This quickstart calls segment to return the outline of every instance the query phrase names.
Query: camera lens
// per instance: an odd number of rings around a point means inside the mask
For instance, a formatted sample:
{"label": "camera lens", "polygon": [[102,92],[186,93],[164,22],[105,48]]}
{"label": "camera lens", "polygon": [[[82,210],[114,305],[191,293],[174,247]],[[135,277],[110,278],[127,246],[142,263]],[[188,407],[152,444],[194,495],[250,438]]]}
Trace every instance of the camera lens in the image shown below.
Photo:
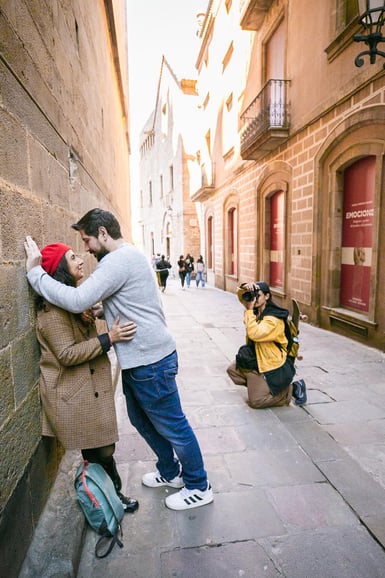
{"label": "camera lens", "polygon": [[251,302],[255,297],[255,294],[251,292],[246,292],[242,294],[242,299],[247,302]]}

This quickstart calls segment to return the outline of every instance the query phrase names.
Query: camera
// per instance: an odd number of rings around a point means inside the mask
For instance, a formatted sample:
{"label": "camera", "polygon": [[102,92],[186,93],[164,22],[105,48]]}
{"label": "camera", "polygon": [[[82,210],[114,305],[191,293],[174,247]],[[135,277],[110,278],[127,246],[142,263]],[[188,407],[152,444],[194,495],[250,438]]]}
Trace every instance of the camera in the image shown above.
{"label": "camera", "polygon": [[254,300],[258,295],[258,291],[254,290],[252,291],[248,291],[242,294],[242,299],[246,302],[250,302]]}

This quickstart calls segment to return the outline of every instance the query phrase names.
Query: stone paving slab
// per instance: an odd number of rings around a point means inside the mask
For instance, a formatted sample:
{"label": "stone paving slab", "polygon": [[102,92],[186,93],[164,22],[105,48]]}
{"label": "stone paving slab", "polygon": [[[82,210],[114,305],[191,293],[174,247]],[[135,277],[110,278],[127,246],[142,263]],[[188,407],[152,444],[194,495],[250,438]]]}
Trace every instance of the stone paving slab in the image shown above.
{"label": "stone paving slab", "polygon": [[371,404],[364,400],[354,399],[353,400],[337,402],[330,404],[320,404],[314,405],[308,404],[307,411],[321,424],[333,424],[338,423],[361,422],[366,423],[368,420],[385,418],[385,407],[381,407]]}
{"label": "stone paving slab", "polygon": [[177,549],[170,552],[166,552],[161,555],[161,575],[176,578],[214,578],[255,577],[274,578],[278,575],[276,568],[263,548],[256,542],[250,540],[241,543],[231,544],[225,544],[218,547],[207,547],[188,549]]}
{"label": "stone paving slab", "polygon": [[[270,550],[276,566],[281,573],[276,575],[288,578],[384,578],[385,556],[382,549],[362,527],[330,528],[299,533],[271,539],[265,548]],[[257,578],[256,574],[253,578]]]}
{"label": "stone paving slab", "polygon": [[326,462],[322,462],[319,466],[326,477],[350,505],[359,517],[368,516],[376,516],[381,514],[385,517],[385,508],[384,489],[350,457],[346,456],[344,460]]}

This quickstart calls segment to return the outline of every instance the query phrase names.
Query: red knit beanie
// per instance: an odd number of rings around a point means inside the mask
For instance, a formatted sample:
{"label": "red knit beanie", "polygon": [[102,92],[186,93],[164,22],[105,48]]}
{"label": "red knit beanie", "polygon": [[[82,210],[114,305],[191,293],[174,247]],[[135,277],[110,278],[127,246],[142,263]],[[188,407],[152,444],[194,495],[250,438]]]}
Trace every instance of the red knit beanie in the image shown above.
{"label": "red knit beanie", "polygon": [[61,243],[55,243],[46,246],[41,250],[42,258],[42,267],[48,274],[53,275],[58,267],[60,261],[67,251],[71,249],[71,247],[65,244]]}

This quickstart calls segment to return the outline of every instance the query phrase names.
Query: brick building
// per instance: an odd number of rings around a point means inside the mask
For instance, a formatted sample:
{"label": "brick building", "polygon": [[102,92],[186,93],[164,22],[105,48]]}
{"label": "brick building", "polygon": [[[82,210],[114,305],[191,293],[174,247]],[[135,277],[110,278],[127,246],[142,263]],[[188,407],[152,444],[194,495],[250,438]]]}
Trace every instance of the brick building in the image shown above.
{"label": "brick building", "polygon": [[208,184],[191,185],[192,199],[202,204],[205,255],[211,281],[223,289],[234,291],[239,282],[255,279],[267,280],[277,301],[287,305],[294,296],[311,322],[380,348],[384,347],[385,309],[381,291],[385,281],[385,231],[381,224],[384,219],[385,74],[381,57],[372,65],[365,56],[363,66],[355,67],[355,57],[366,46],[354,43],[353,36],[361,31],[357,2],[349,0],[325,0],[321,2],[301,0],[210,0],[199,35],[201,43],[197,60],[201,139],[199,147],[202,171],[209,164],[215,178]]}
{"label": "brick building", "polygon": [[[122,223],[125,237],[130,240],[129,152],[127,98],[126,8],[124,0],[103,0],[92,2],[92,11],[84,0],[69,0],[65,2],[0,2],[0,267],[1,273],[0,342],[0,565],[2,576],[16,577],[55,474],[62,450],[40,436],[40,406],[38,393],[39,353],[35,336],[33,298],[25,277],[23,238],[32,233],[40,246],[57,241],[67,242],[80,252],[84,249],[70,225],[89,209],[98,206],[113,211]],[[94,265],[90,258],[88,268]]]}

